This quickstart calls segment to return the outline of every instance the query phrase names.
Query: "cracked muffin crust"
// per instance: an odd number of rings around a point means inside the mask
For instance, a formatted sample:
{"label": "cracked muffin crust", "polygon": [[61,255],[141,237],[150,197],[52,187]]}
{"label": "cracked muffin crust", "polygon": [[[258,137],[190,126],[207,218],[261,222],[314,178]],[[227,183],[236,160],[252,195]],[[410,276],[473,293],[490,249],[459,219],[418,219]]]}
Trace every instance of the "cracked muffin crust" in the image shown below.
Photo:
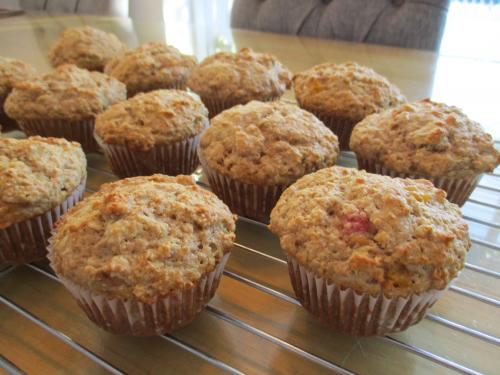
{"label": "cracked muffin crust", "polygon": [[186,289],[196,284],[199,279],[214,269],[225,253],[229,252],[234,241],[235,218],[224,204],[212,193],[197,186],[190,176],[168,177],[160,174],[147,177],[138,177],[121,180],[101,186],[99,191],[78,204],[58,223],[49,251],[51,263],[58,275],[68,279],[80,286],[109,298],[134,299],[150,304],[174,291]]}
{"label": "cracked muffin crust", "polygon": [[245,105],[239,105],[223,112],[212,119],[210,127],[203,133],[200,145],[200,154],[210,168],[241,182],[260,185],[288,185],[305,174],[334,164],[339,151],[337,137],[314,116],[295,105],[280,101],[270,102],[253,101]]}
{"label": "cracked muffin crust", "polygon": [[[21,82],[28,79],[36,74],[35,69],[30,65],[20,60],[10,58],[2,57],[0,55],[0,107],[2,107],[5,100],[13,88],[16,82]],[[0,113],[2,110],[0,108]]]}
{"label": "cracked muffin crust", "polygon": [[58,138],[44,138],[36,136],[26,139],[0,138],[0,229],[5,228],[14,223],[34,217],[47,211],[64,201],[86,177],[86,159],[80,145],[75,142],[71,142]]}
{"label": "cracked muffin crust", "polygon": [[58,66],[64,64],[74,64],[81,68],[92,70],[102,71],[109,60],[125,51],[127,47],[118,39],[116,35],[88,26],[82,27],[74,27],[64,30],[57,41],[53,46],[49,53],[49,57],[53,66]]}
{"label": "cracked muffin crust", "polygon": [[106,66],[104,72],[126,84],[127,88],[128,96],[131,97],[139,92],[145,92],[159,89],[174,88],[184,89],[187,78],[196,64],[196,59],[192,56],[182,54],[179,50],[172,46],[156,42],[151,42],[140,46],[134,49],[129,49],[125,53],[110,60]]}
{"label": "cracked muffin crust", "polygon": [[126,99],[126,89],[124,84],[113,78],[98,72],[90,72],[75,65],[61,65],[54,71],[42,76],[37,76],[16,84],[12,92],[7,99],[5,106],[6,113],[11,117],[19,121],[26,120],[48,120],[61,119],[74,121],[94,117],[116,102]]}
{"label": "cracked muffin crust", "polygon": [[199,94],[203,99],[210,98],[242,104],[246,103],[252,100],[265,100],[280,97],[289,86],[290,88],[292,73],[271,54],[254,52],[251,48],[242,48],[238,53],[220,52],[208,57],[195,67],[188,81],[189,88]]}
{"label": "cracked muffin crust", "polygon": [[388,168],[401,173],[417,173],[432,177],[469,178],[487,171],[492,171],[500,162],[500,152],[495,149],[492,138],[489,134],[485,133],[480,124],[470,119],[458,108],[424,99],[370,116],[355,126],[351,139],[350,147],[361,157],[377,161]]}
{"label": "cracked muffin crust", "polygon": [[270,229],[280,237],[281,246],[286,253],[320,277],[346,288],[351,288],[360,293],[383,294],[394,296],[405,296],[434,289],[441,290],[452,280],[463,267],[466,254],[471,245],[468,233],[468,226],[461,216],[459,208],[445,199],[445,192],[435,188],[430,181],[393,178],[340,167],[331,167],[303,177],[285,191],[271,214]]}
{"label": "cracked muffin crust", "polygon": [[347,120],[356,123],[368,115],[406,102],[406,98],[401,93],[399,89],[385,78],[371,69],[352,62],[347,62],[342,64],[324,63],[295,75],[293,81],[295,95],[301,107],[314,113]]}
{"label": "cracked muffin crust", "polygon": [[125,145],[129,148],[144,151],[152,149],[155,145],[181,141],[195,136],[208,126],[208,112],[197,95],[179,90],[157,90],[152,92],[139,94],[128,100],[113,105],[96,118],[95,132],[105,144]]}

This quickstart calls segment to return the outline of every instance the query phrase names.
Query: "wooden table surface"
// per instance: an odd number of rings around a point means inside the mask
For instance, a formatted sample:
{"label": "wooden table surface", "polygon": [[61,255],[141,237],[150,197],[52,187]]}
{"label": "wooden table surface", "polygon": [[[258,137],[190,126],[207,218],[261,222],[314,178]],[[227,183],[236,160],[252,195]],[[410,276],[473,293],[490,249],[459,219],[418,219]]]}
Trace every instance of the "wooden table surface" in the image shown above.
{"label": "wooden table surface", "polygon": [[[218,373],[222,372],[309,374],[338,372],[375,374],[444,373],[461,372],[499,374],[500,368],[500,178],[498,170],[493,174],[486,175],[462,211],[469,223],[473,246],[467,258],[467,266],[424,321],[404,332],[378,338],[354,338],[327,330],[296,304],[278,241],[263,225],[240,218],[237,228],[237,241],[218,292],[207,309],[189,326],[169,336],[148,338],[114,336],[101,330],[88,321],[66,291],[50,273],[44,263],[5,269],[0,274],[0,366],[7,370],[41,374],[158,373]],[[228,49],[246,47],[273,53],[295,72],[326,61],[340,62],[350,60],[372,67],[398,85],[410,100],[427,97],[460,106],[500,140],[500,63],[440,55],[436,53],[380,46],[304,38],[237,30],[232,30]],[[65,27],[87,24],[114,32],[131,46],[151,40],[168,41],[174,37],[156,25],[105,17],[43,17],[29,18],[24,16],[0,20],[0,55],[19,58],[31,63],[41,72],[51,70],[46,56],[50,46]],[[88,154],[88,193],[95,191],[102,183],[116,179],[102,155]],[[186,52],[197,51],[199,59],[216,50],[220,43],[203,40],[204,46],[194,45],[196,38],[191,38],[192,44],[180,43],[175,46]],[[339,164],[356,166],[352,153],[343,153]],[[5,136],[24,137],[21,132],[12,132]],[[201,31],[195,27],[191,27],[193,35]],[[287,93],[286,97],[292,100],[294,95]]]}

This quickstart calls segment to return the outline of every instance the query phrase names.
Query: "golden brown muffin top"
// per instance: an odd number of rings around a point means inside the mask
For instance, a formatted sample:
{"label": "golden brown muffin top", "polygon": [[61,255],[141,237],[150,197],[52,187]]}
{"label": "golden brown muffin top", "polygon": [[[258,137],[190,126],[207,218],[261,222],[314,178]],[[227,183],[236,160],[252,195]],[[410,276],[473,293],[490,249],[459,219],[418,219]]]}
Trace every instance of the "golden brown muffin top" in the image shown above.
{"label": "golden brown muffin top", "polygon": [[123,52],[127,47],[118,39],[116,35],[88,26],[74,27],[66,29],[60,34],[59,38],[53,46],[49,53],[49,57],[53,66],[58,66],[64,64],[74,64],[81,68],[92,70],[102,71],[104,67],[110,59]]}
{"label": "golden brown muffin top", "polygon": [[326,63],[318,65],[308,70],[295,75],[293,82],[296,97],[301,107],[321,115],[334,117],[356,122],[360,121],[368,115],[399,104],[406,102],[406,99],[395,85],[391,84],[387,79],[371,69],[352,62],[347,62],[342,64]]}
{"label": "golden brown muffin top", "polygon": [[292,73],[271,54],[254,52],[251,48],[243,48],[238,53],[220,52],[205,58],[193,71],[188,81],[188,87],[204,98],[213,98],[219,100],[228,100],[243,104],[252,100],[265,100],[271,97],[280,97],[289,86],[290,88]]}
{"label": "golden brown muffin top", "polygon": [[141,93],[128,100],[115,104],[98,116],[96,120],[95,133],[106,144],[125,145],[130,148],[146,151],[151,149],[158,144],[166,144],[181,141],[195,136],[208,126],[208,112],[197,95],[179,90],[158,90],[147,93]]}
{"label": "golden brown muffin top", "polygon": [[152,303],[176,291],[192,287],[202,277],[213,270],[225,254],[230,251],[235,237],[235,218],[224,204],[212,193],[197,186],[190,176],[171,177],[162,175],[129,178],[100,186],[100,190],[78,204],[67,213],[58,224],[52,239],[49,257],[57,274],[93,292],[112,298],[128,299],[134,298],[146,303]]}
{"label": "golden brown muffin top", "polygon": [[337,137],[313,115],[295,105],[280,101],[270,102],[253,101],[245,105],[238,105],[221,113],[212,119],[210,127],[203,133],[200,145],[200,155],[211,168],[234,179],[245,183],[263,185],[288,185],[302,176],[335,163],[339,151]]}
{"label": "golden brown muffin top", "polygon": [[448,202],[444,191],[433,187],[432,183],[426,180],[401,179],[371,174],[353,169],[333,166],[303,177],[284,192],[271,214],[270,229],[280,237],[281,246],[286,253],[311,270],[317,275],[343,287],[373,294],[383,293],[389,296],[403,296],[435,289],[441,290],[452,280],[463,267],[466,254],[471,245],[468,234],[468,226],[461,216],[458,206]]}
{"label": "golden brown muffin top", "polygon": [[112,59],[105,67],[105,73],[114,77],[126,84],[128,93],[130,97],[140,92],[145,92],[163,88],[168,88],[175,83],[185,81],[196,64],[196,59],[192,56],[182,54],[179,50],[172,46],[156,42],[151,42],[140,46],[134,49],[130,49],[123,54]]}
{"label": "golden brown muffin top", "polygon": [[5,111],[11,117],[17,120],[57,119],[78,120],[94,117],[116,102],[126,99],[126,88],[122,83],[115,79],[99,72],[90,72],[73,65],[61,65],[52,72],[42,76],[38,76],[25,81],[16,83],[15,87],[5,103]]}
{"label": "golden brown muffin top", "polygon": [[485,133],[480,124],[470,119],[461,111],[457,108],[425,99],[372,115],[356,125],[351,136],[350,145],[351,149],[364,158],[376,161],[389,168],[401,173],[415,173],[433,177],[464,178],[472,177],[483,172],[492,171],[500,162],[500,152],[495,149],[492,138],[489,134]]}
{"label": "golden brown muffin top", "polygon": [[35,69],[30,65],[20,60],[9,58],[4,57],[0,56],[0,106],[2,106],[6,98],[11,91],[13,87],[16,82],[21,82],[35,75],[36,73]]}
{"label": "golden brown muffin top", "polygon": [[37,136],[26,139],[0,138],[0,228],[4,228],[10,225],[39,215],[62,203],[86,177],[86,160],[80,144],[59,138],[44,138]]}

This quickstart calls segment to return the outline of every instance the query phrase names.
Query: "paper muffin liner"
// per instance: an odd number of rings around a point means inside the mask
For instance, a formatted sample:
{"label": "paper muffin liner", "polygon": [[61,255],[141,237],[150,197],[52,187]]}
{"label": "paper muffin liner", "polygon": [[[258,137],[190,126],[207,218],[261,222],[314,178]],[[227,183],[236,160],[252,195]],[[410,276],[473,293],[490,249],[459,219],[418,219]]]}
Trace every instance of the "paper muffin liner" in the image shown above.
{"label": "paper muffin liner", "polygon": [[440,290],[435,289],[418,294],[412,294],[406,297],[397,296],[393,297],[386,296],[382,293],[375,295],[367,293],[360,293],[350,288],[343,288],[337,284],[328,282],[322,277],[318,277],[311,271],[297,262],[294,258],[288,256],[288,265],[292,286],[299,301],[310,313],[333,330],[356,336],[366,336],[383,335],[388,333],[402,331],[422,320],[427,312],[440,297],[446,289]]}
{"label": "paper muffin liner", "polygon": [[187,79],[179,79],[181,80],[174,81],[167,83],[160,82],[146,86],[142,87],[137,90],[132,90],[127,87],[127,98],[129,99],[136,95],[140,93],[146,93],[152,91],[163,89],[174,89],[181,90],[185,91],[187,89],[186,85]]}
{"label": "paper muffin liner", "polygon": [[64,201],[57,206],[46,212],[33,218],[12,224],[6,228],[0,230],[0,264],[7,263],[18,264],[27,263],[38,260],[44,259],[47,253],[46,249],[50,235],[55,223],[72,207],[83,198],[83,194],[85,189],[85,181],[82,181],[76,188]]}
{"label": "paper muffin liner", "polygon": [[16,121],[8,116],[5,112],[3,108],[3,103],[0,103],[0,122],[1,132],[6,132],[19,129],[19,127]]}
{"label": "paper muffin liner", "polygon": [[429,180],[433,183],[435,187],[445,190],[447,193],[447,199],[451,202],[461,206],[466,202],[478,183],[481,177],[481,174],[472,177],[468,179],[448,178],[435,178],[428,176],[416,174],[403,173],[397,172],[378,163],[372,160],[363,158],[357,155],[358,169],[365,169],[367,172],[394,177],[418,179],[421,178]]}
{"label": "paper muffin liner", "polygon": [[55,119],[25,120],[19,121],[19,126],[28,136],[37,135],[48,137],[53,137],[64,138],[70,141],[74,141],[80,143],[85,152],[94,152],[98,150],[98,146],[93,136],[95,118],[88,118],[80,120],[71,121],[60,119]]}
{"label": "paper muffin liner", "polygon": [[357,121],[353,121],[344,117],[338,117],[324,114],[313,110],[304,105],[297,99],[299,106],[303,109],[313,114],[329,128],[338,138],[339,143],[339,147],[341,151],[350,151],[349,143],[351,134],[354,127],[357,123]]}
{"label": "paper muffin liner", "polygon": [[181,141],[163,145],[155,145],[150,151],[137,151],[129,148],[125,145],[117,145],[107,144],[100,138],[96,136],[97,141],[109,159],[113,172],[121,178],[145,175],[151,175],[156,173],[160,173],[175,176],[181,174],[191,175],[199,165],[197,150],[201,135],[200,135]]}
{"label": "paper muffin liner", "polygon": [[339,145],[341,151],[346,151],[350,150],[349,144],[350,138],[352,132],[354,127],[357,123],[350,120],[317,114],[314,114],[338,137]]}
{"label": "paper muffin liner", "polygon": [[[209,119],[214,117],[225,110],[226,110],[240,104],[246,104],[247,102],[238,101],[232,100],[223,100],[215,98],[201,97],[202,101],[208,110],[209,112]],[[262,98],[258,98],[254,99],[259,101],[266,102],[278,100],[281,98],[281,95],[277,95],[275,96],[270,96]]]}
{"label": "paper muffin liner", "polygon": [[212,191],[229,207],[232,212],[244,217],[268,223],[270,214],[283,192],[289,186],[283,185],[275,185],[267,186],[243,183],[233,179],[216,171],[208,166],[199,152],[200,161],[205,175],[209,182]]}
{"label": "paper muffin liner", "polygon": [[213,297],[217,289],[226,263],[231,253],[226,253],[221,260],[212,271],[201,278],[195,285],[188,289],[176,291],[152,304],[147,304],[134,299],[110,299],[102,295],[90,291],[78,285],[66,278],[60,277],[61,281],[77,301],[78,305],[83,309],[89,319],[101,328],[112,333],[137,336],[149,336],[160,335],[171,332],[190,323],[202,310]]}

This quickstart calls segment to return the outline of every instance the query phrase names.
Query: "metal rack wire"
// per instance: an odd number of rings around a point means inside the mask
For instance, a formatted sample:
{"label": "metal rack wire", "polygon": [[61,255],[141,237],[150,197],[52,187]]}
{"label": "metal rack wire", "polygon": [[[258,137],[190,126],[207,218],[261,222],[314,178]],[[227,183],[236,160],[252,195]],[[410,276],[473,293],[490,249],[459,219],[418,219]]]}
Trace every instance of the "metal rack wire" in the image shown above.
{"label": "metal rack wire", "polygon": [[[334,372],[344,374],[353,374],[354,372],[339,364],[306,350],[270,333],[251,325],[239,317],[217,307],[211,303],[206,307],[206,313],[250,334],[254,335],[298,356]],[[112,374],[124,374],[122,370],[50,325],[32,312],[17,304],[6,296],[0,295],[0,302],[17,313],[28,319],[55,337],[79,352]],[[380,339],[401,349],[444,367],[464,374],[480,374],[476,370],[414,345],[408,343],[389,335]],[[242,374],[241,370],[177,337],[175,333],[171,335],[163,335],[163,339],[192,354],[226,372],[237,374]],[[223,276],[295,306],[300,306],[299,302],[290,294],[285,293],[239,273],[226,269]],[[442,317],[430,312],[426,319],[447,328],[476,338],[496,347],[500,347],[500,338],[479,330]],[[500,301],[490,296],[459,286],[452,284],[449,289],[449,293],[457,293],[467,298],[474,298],[478,303],[491,305],[500,309]],[[283,259],[271,255],[264,249],[240,243],[237,238],[234,249],[259,257],[268,262],[272,262],[284,267],[286,263]],[[469,270],[499,280],[500,272],[482,267],[471,263],[466,263],[465,267]],[[21,267],[26,267],[54,281],[59,282],[58,278],[48,270],[37,264],[29,264]],[[499,223],[491,223],[485,218],[470,216],[466,216],[466,220],[495,229],[500,229]],[[474,246],[483,246],[500,252],[500,244],[478,238],[473,238]],[[23,373],[16,365],[7,359],[0,357],[0,366],[11,373]],[[500,211],[500,206],[479,198],[474,198],[469,201],[477,205]],[[111,179],[116,178],[107,170],[89,167],[89,173],[99,173],[104,174]],[[500,189],[481,183],[477,188],[500,194]],[[0,271],[0,280],[14,270],[17,266],[11,266]],[[263,226],[263,224],[244,218],[239,219],[250,226]],[[352,166],[353,155],[349,153],[343,153],[343,159]],[[489,175],[497,180],[500,187],[500,175],[496,172]],[[89,188],[89,194],[95,189]],[[201,185],[208,187],[200,181]]]}

